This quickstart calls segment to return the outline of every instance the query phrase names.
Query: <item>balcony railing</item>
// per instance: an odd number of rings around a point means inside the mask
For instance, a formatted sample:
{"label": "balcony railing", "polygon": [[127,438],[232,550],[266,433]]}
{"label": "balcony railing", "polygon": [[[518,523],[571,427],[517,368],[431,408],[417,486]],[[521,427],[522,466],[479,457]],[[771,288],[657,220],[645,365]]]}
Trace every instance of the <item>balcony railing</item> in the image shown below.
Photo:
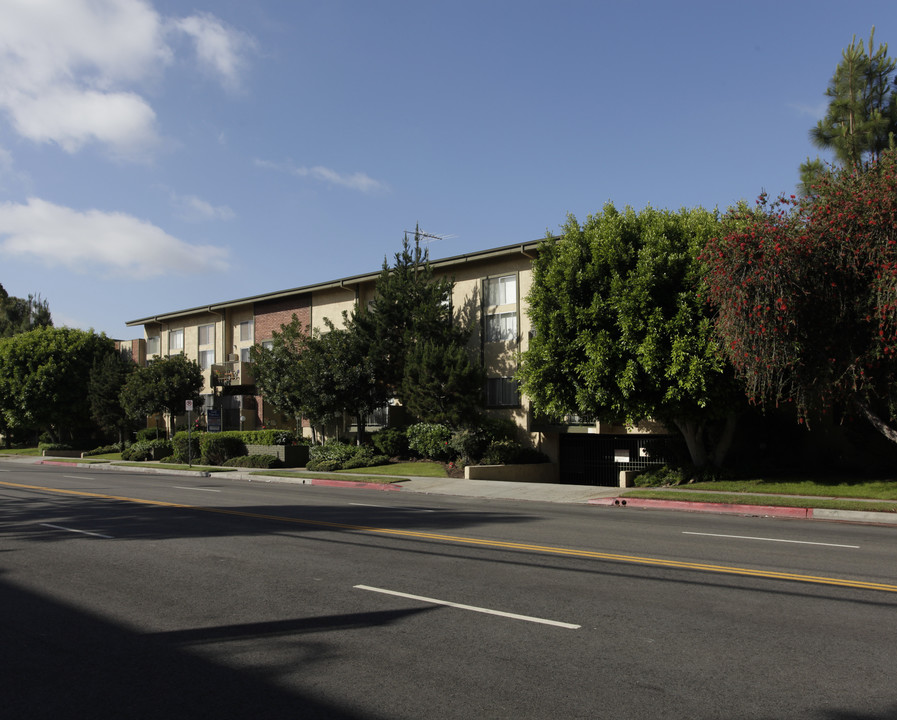
{"label": "balcony railing", "polygon": [[255,381],[252,371],[252,364],[248,362],[234,361],[212,364],[211,369],[211,377],[210,382],[212,387],[241,386],[254,385]]}

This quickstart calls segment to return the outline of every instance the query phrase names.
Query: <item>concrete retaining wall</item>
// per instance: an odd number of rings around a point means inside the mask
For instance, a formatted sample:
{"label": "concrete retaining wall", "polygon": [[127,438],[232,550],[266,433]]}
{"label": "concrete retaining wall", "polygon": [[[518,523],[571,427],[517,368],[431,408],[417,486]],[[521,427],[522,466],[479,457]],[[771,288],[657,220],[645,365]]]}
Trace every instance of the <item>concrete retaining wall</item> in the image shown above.
{"label": "concrete retaining wall", "polygon": [[478,465],[465,467],[465,478],[477,480],[499,480],[519,482],[546,483],[559,483],[559,470],[558,465],[551,463],[540,463],[538,464],[508,465]]}
{"label": "concrete retaining wall", "polygon": [[251,445],[247,444],[247,455],[274,455],[283,463],[285,467],[303,467],[307,464],[309,457],[309,447],[301,445],[290,446],[276,445]]}

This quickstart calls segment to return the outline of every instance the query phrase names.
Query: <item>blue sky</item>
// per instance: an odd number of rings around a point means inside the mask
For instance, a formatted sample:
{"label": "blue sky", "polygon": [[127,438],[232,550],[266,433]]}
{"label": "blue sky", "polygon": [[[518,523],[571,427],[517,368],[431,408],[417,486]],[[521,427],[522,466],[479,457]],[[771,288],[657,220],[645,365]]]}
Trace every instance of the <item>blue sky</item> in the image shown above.
{"label": "blue sky", "polygon": [[569,212],[583,219],[610,201],[620,207],[725,207],[761,192],[794,191],[800,162],[816,154],[807,133],[825,110],[825,89],[846,44],[876,27],[876,42],[897,43],[897,13],[892,2],[771,3],[481,0],[448,2],[252,0],[0,0],[0,283],[14,296],[39,293],[48,300],[55,322],[127,339],[141,334],[124,323],[150,315],[375,271],[399,249],[404,231],[416,227],[447,238],[429,244],[433,259],[540,238],[562,226]]}

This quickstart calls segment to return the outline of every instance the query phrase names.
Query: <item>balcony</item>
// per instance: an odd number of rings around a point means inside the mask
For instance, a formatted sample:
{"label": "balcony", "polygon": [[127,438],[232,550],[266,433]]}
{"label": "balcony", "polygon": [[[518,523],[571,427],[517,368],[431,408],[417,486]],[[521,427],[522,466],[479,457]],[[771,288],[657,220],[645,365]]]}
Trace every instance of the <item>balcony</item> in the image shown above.
{"label": "balcony", "polygon": [[212,364],[211,371],[210,383],[212,387],[245,386],[254,385],[255,381],[252,371],[252,364],[248,362],[234,361]]}

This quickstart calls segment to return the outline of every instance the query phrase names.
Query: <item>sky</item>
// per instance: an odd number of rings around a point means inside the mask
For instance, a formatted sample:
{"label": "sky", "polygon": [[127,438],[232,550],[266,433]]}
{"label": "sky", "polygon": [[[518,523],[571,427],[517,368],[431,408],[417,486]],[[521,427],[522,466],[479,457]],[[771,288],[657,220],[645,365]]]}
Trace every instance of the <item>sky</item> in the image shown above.
{"label": "sky", "polygon": [[426,245],[433,260],[537,239],[558,231],[570,214],[583,220],[610,202],[620,208],[727,208],[742,199],[794,191],[801,161],[820,154],[807,135],[826,110],[825,88],[852,37],[897,43],[897,9],[892,2],[730,2],[562,0],[322,0],[0,0],[0,282],[11,296],[38,294],[48,301],[55,325],[92,329],[122,340],[142,336],[142,329],[125,325],[139,318],[377,271],[416,226],[437,237]]}

